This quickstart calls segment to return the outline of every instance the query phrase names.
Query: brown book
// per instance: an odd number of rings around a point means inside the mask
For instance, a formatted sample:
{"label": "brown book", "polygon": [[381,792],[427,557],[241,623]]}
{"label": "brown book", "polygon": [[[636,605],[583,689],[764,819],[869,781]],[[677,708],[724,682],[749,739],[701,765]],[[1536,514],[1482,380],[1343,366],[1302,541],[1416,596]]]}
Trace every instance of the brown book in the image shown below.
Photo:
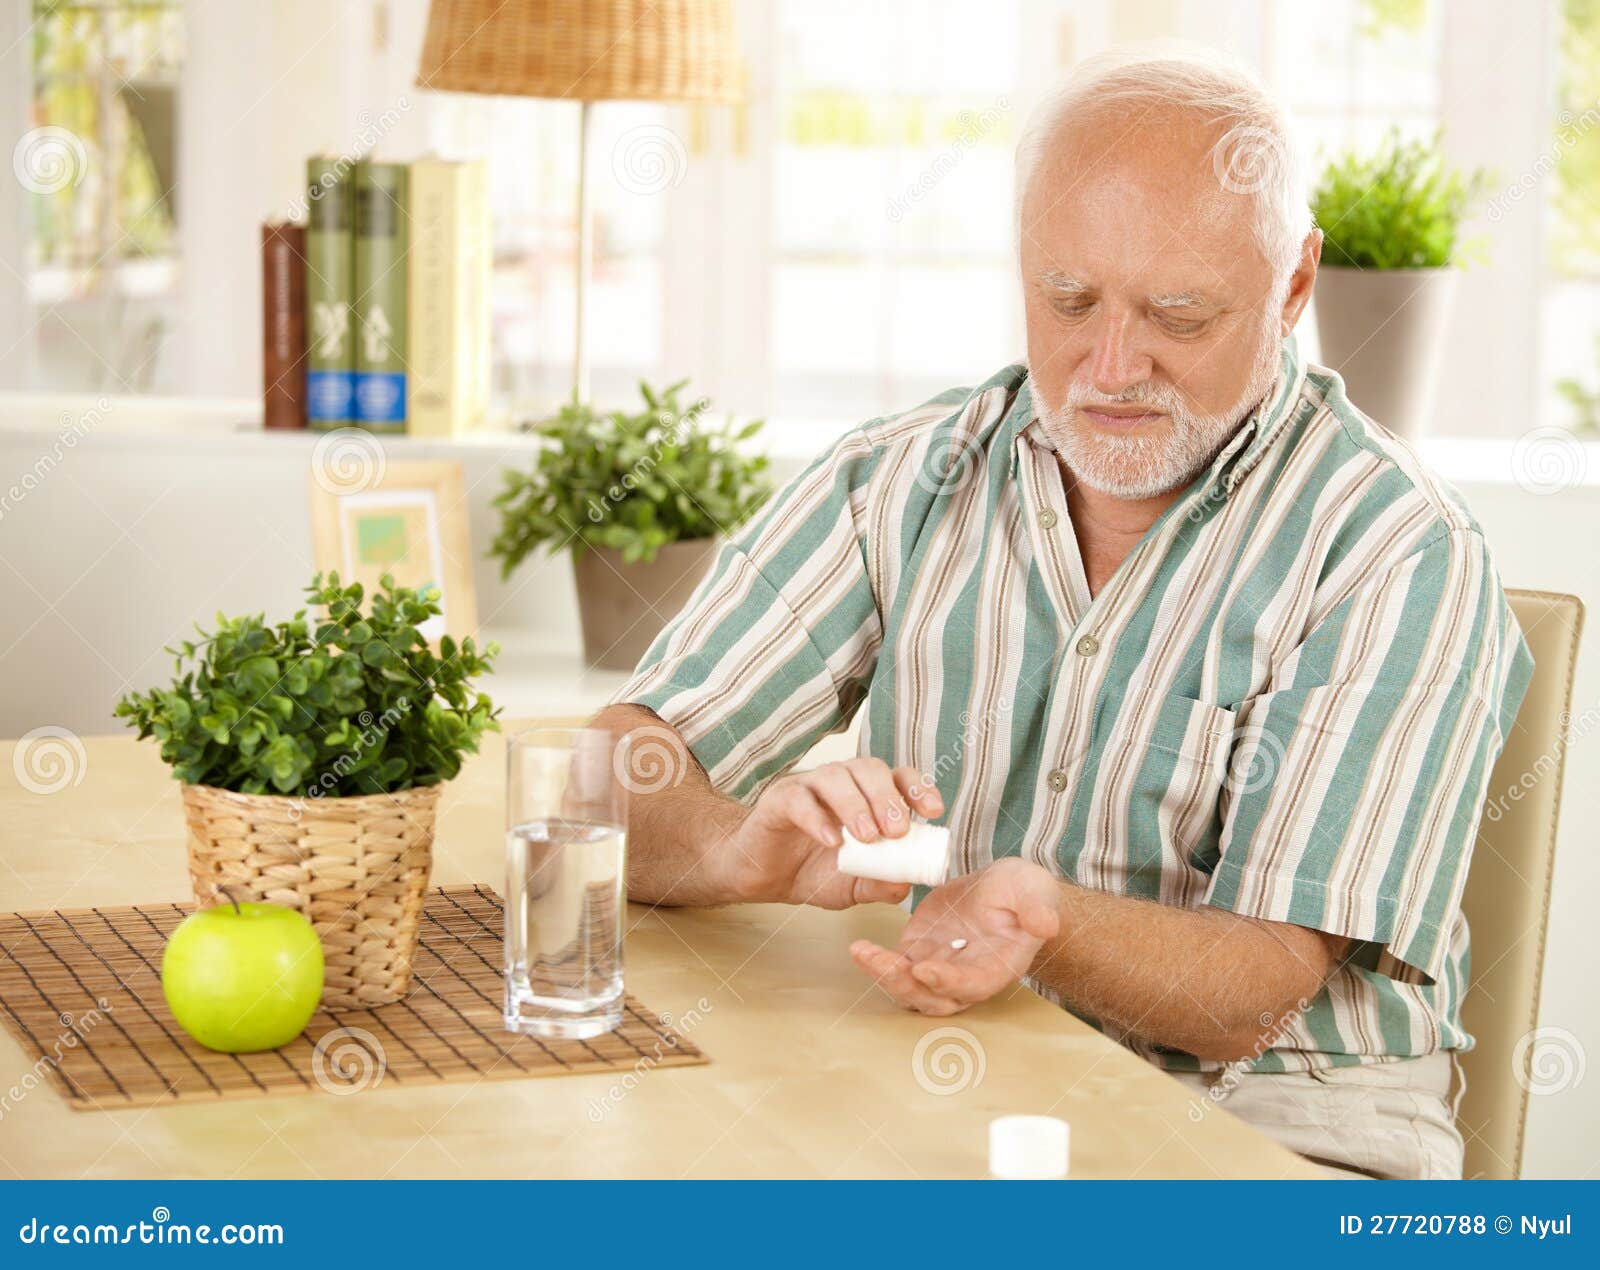
{"label": "brown book", "polygon": [[294,223],[274,222],[262,225],[264,427],[268,429],[306,429],[305,227]]}

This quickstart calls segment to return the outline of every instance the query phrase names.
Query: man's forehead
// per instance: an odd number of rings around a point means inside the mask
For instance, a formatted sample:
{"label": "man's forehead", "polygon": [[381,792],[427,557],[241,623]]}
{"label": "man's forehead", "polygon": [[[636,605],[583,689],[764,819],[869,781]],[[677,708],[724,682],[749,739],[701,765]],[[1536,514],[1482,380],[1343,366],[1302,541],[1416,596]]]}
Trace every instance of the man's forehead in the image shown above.
{"label": "man's forehead", "polygon": [[1046,161],[1028,192],[1020,213],[1023,262],[1035,272],[1049,266],[1095,282],[1094,274],[1116,271],[1125,275],[1139,267],[1151,275],[1151,286],[1158,291],[1206,290],[1247,282],[1258,248],[1255,233],[1256,208],[1252,198],[1221,188],[1208,162],[1196,172],[1194,160],[1151,164],[1148,156],[1121,154],[1086,165]]}

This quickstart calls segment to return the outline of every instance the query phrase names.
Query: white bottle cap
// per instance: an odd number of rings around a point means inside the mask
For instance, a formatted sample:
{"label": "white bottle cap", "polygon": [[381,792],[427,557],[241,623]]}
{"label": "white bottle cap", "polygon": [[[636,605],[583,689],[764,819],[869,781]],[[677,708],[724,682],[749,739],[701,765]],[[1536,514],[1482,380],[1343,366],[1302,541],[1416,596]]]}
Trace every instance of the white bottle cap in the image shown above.
{"label": "white bottle cap", "polygon": [[1069,1124],[1061,1119],[1039,1115],[1007,1115],[992,1120],[989,1125],[989,1172],[994,1178],[1014,1180],[1060,1179],[1067,1176],[1069,1167]]}
{"label": "white bottle cap", "polygon": [[890,882],[913,883],[931,887],[941,886],[946,880],[948,873],[949,833],[947,828],[916,821],[902,838],[883,838],[876,842],[862,843],[847,831],[843,831],[843,844],[838,851],[837,866],[842,872],[855,876]]}

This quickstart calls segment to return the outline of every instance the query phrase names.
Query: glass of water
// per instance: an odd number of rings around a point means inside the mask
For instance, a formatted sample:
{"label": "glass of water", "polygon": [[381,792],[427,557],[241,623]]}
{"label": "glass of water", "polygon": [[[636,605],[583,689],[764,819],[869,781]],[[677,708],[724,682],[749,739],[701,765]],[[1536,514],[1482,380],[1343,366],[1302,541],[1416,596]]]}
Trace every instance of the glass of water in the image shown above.
{"label": "glass of water", "polygon": [[549,1038],[577,1039],[596,1036],[618,1027],[623,1014],[623,945],[626,803],[619,746],[627,744],[606,731],[586,728],[535,728],[509,737],[507,780],[507,865],[504,1017],[507,1030]]}

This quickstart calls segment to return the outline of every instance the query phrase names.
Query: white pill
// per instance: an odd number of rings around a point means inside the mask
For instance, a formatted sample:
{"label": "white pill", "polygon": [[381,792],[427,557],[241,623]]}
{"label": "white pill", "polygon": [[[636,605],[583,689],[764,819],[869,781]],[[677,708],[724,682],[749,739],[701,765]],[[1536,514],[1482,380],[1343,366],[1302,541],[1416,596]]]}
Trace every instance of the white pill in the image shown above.
{"label": "white pill", "polygon": [[843,834],[844,842],[839,850],[837,864],[842,872],[855,876],[890,882],[913,883],[932,887],[942,885],[948,877],[949,830],[944,827],[917,821],[903,837],[863,844],[846,830]]}
{"label": "white pill", "polygon": [[959,951],[968,946],[968,941],[963,938],[958,938],[950,941],[950,946],[954,951]]}

